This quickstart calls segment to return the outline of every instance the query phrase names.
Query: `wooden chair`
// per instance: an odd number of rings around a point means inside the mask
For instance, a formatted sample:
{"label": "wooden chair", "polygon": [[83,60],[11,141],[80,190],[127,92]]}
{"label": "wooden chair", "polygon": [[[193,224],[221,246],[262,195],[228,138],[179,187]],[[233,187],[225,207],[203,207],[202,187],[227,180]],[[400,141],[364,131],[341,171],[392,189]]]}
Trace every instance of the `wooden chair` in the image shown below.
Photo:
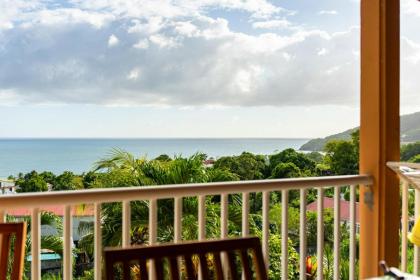
{"label": "wooden chair", "polygon": [[[23,223],[0,223],[0,280],[4,280],[8,279],[13,280],[18,280],[22,279],[23,274],[24,262],[25,251],[26,233],[26,223],[22,222]],[[15,236],[14,243],[14,252],[12,262],[12,269],[10,274],[10,278],[7,278],[8,271],[9,257],[10,252],[11,248],[11,241],[13,236]]]}
{"label": "wooden chair", "polygon": [[[107,279],[133,279],[148,279],[150,268],[150,264],[154,263],[156,279],[172,279],[176,280],[183,279],[197,279],[197,270],[198,266],[203,279],[226,279],[239,280],[242,272],[246,280],[252,279],[255,272],[256,279],[263,280],[267,279],[267,273],[262,254],[261,245],[259,239],[255,237],[244,238],[217,240],[198,242],[187,242],[175,244],[136,247],[121,249],[117,249],[113,248],[105,250],[105,263]],[[228,267],[222,267],[221,256],[226,258]],[[249,258],[249,253],[252,253],[252,262]],[[237,265],[238,259],[240,259],[241,265]],[[254,274],[251,267],[254,266]]]}

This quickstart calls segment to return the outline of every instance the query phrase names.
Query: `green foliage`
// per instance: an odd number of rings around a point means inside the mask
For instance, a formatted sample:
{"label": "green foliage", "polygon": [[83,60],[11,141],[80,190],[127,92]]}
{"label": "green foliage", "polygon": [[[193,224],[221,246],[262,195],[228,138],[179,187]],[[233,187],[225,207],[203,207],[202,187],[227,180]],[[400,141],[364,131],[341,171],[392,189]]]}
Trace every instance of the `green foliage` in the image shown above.
{"label": "green foliage", "polygon": [[[270,263],[268,275],[270,279],[276,280],[281,278],[281,235],[277,233],[271,233],[269,239],[269,257]],[[295,246],[289,238],[288,241],[288,279],[297,279],[299,276],[299,255],[294,247]]]}
{"label": "green foliage", "polygon": [[315,167],[315,162],[304,154],[296,151],[293,149],[287,149],[279,153],[269,156],[269,170],[271,175],[273,171],[280,163],[292,163],[297,167],[303,172],[308,171],[311,173],[314,171]]}
{"label": "green foliage", "polygon": [[87,189],[92,188],[93,183],[98,179],[99,175],[99,174],[92,171],[89,171],[89,172],[82,174],[82,183],[83,187]]}
{"label": "green foliage", "polygon": [[325,162],[330,168],[333,173],[337,175],[341,175],[358,174],[359,164],[359,132],[357,131],[352,134],[352,141],[338,140],[331,141],[326,144],[325,149],[326,154],[325,158]]}
{"label": "green foliage", "polygon": [[277,164],[275,168],[272,171],[270,179],[271,178],[292,178],[301,177],[302,175],[301,170],[294,163],[290,162],[285,163],[281,162],[282,163]]}
{"label": "green foliage", "polygon": [[173,160],[166,154],[162,154],[155,158],[155,160],[165,162],[166,162]]}
{"label": "green foliage", "polygon": [[235,181],[239,181],[240,179],[238,175],[233,173],[226,169],[211,168],[207,170],[208,174],[208,182],[220,182]]}
{"label": "green foliage", "polygon": [[16,190],[19,192],[40,192],[47,191],[48,189],[47,183],[40,174],[38,174],[35,170],[31,172],[24,175],[20,174],[19,175],[18,179],[16,181],[16,185],[20,187]]}
{"label": "green foliage", "polygon": [[412,157],[409,161],[415,163],[420,163],[420,154],[416,154],[418,155]]}
{"label": "green foliage", "polygon": [[52,172],[48,171],[45,171],[39,174],[44,180],[46,182],[52,185],[53,185],[56,179],[56,177]]}
{"label": "green foliage", "polygon": [[420,154],[420,141],[418,142],[412,143],[404,145],[401,148],[401,154],[400,156],[402,161],[407,161]]}
{"label": "green foliage", "polygon": [[247,152],[243,152],[240,156],[228,156],[222,157],[215,162],[214,167],[216,169],[221,169],[228,170],[232,173],[236,174],[242,180],[251,180],[262,179],[264,178],[265,164],[265,158],[260,155],[256,155]]}
{"label": "green foliage", "polygon": [[306,157],[316,163],[321,163],[323,160],[323,155],[321,153],[314,151],[316,152],[312,152],[305,154]]}
{"label": "green foliage", "polygon": [[76,177],[73,173],[69,171],[66,171],[61,174],[62,175],[57,176],[53,182],[53,189],[56,190],[72,190],[76,189],[76,185],[75,182]]}

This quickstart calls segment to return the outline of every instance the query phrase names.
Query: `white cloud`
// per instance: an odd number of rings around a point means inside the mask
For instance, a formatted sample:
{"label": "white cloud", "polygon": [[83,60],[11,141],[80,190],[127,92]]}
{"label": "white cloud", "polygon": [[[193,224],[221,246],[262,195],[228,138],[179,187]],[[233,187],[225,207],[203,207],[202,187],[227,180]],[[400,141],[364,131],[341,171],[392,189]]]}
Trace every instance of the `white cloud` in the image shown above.
{"label": "white cloud", "polygon": [[[153,0],[123,1],[93,0],[89,1],[72,0],[70,7],[47,8],[44,1],[12,1],[0,0],[0,9],[5,1],[11,6],[0,15],[0,89],[2,102],[51,103],[86,103],[113,106],[132,105],[189,106],[254,106],[267,105],[280,106],[295,105],[340,104],[357,106],[359,93],[359,29],[352,28],[336,34],[303,25],[296,28],[289,24],[288,11],[280,7],[270,9],[273,4],[267,1],[214,0],[180,1]],[[416,73],[420,73],[420,49],[418,41],[405,40],[402,45],[404,62],[408,65],[402,65],[402,89],[413,99],[418,100],[416,88]],[[208,13],[217,8],[229,12],[236,10],[249,15],[245,22],[260,30],[235,30],[227,18],[212,18]]]}
{"label": "white cloud", "polygon": [[182,35],[189,37],[190,37],[194,36],[198,34],[198,30],[197,26],[196,26],[189,21],[185,22],[181,21],[182,22],[177,22],[173,25],[175,25],[175,31]]}
{"label": "white cloud", "polygon": [[160,31],[164,27],[166,23],[164,21],[162,17],[158,16],[153,16],[149,18],[148,17],[147,21],[141,21],[137,19],[132,20],[132,26],[129,27],[128,32],[131,33],[138,33],[153,34]]}
{"label": "white cloud", "polygon": [[[0,64],[0,83],[3,89],[14,88],[16,94],[23,102],[34,103],[52,102],[61,103],[85,103],[119,106],[127,105],[192,106],[250,106],[271,105],[278,106],[314,104],[357,104],[358,92],[358,64],[352,53],[358,46],[358,29],[351,29],[346,32],[331,34],[321,30],[294,31],[287,35],[264,33],[256,35],[233,32],[225,19],[211,19],[207,17],[199,17],[190,22],[195,28],[187,28],[182,31],[178,28],[185,25],[173,20],[163,29],[151,35],[118,31],[129,21],[107,26],[100,32],[93,27],[81,26],[61,27],[59,34],[54,32],[55,26],[32,27],[24,29],[18,27],[8,45],[14,48],[6,48],[0,52],[0,59],[8,62]],[[113,37],[105,34],[112,34],[120,42],[119,47],[110,49],[100,43]],[[326,76],[325,72],[337,65],[342,65],[340,69]],[[328,55],[316,56],[317,51],[328,48]],[[26,38],[31,33],[31,45],[19,38]],[[24,60],[28,67],[22,68],[18,60]],[[41,53],[48,53],[48,59],[42,58]],[[136,51],[135,47],[142,48],[141,52]],[[46,34],[55,34],[46,38]]]}
{"label": "white cloud", "polygon": [[160,48],[173,48],[179,46],[179,44],[176,40],[176,38],[170,37],[168,37],[164,35],[158,34],[156,34],[149,37],[149,41],[155,44]]}
{"label": "white cloud", "polygon": [[322,10],[317,13],[320,15],[337,15],[338,13],[337,11],[333,10]]}
{"label": "white cloud", "polygon": [[327,54],[328,52],[329,51],[325,48],[322,48],[318,50],[317,55],[319,56],[323,56]]}
{"label": "white cloud", "polygon": [[117,37],[113,34],[109,36],[108,41],[108,45],[109,47],[113,47],[119,44],[119,40],[118,37]]}
{"label": "white cloud", "polygon": [[139,77],[141,72],[140,68],[136,67],[137,68],[132,69],[127,76],[127,79],[130,80],[137,80]]}
{"label": "white cloud", "polygon": [[282,20],[275,20],[263,21],[255,22],[252,24],[253,28],[268,29],[273,29],[286,28],[290,26],[291,24],[288,20],[284,19],[280,19]]}
{"label": "white cloud", "polygon": [[149,40],[147,39],[142,39],[137,42],[137,43],[133,45],[134,48],[141,49],[148,49],[149,47]]}
{"label": "white cloud", "polygon": [[410,15],[418,17],[420,17],[420,4],[418,1],[412,0],[402,0],[401,3],[401,10],[402,14],[406,15]]}

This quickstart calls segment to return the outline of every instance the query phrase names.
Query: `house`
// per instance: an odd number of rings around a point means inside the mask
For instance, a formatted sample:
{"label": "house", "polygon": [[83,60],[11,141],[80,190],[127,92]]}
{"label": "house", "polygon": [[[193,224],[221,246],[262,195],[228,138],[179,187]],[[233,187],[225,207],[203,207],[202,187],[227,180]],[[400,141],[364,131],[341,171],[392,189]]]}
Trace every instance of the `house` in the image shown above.
{"label": "house", "polygon": [[[351,205],[350,201],[344,200],[345,199],[340,199],[340,221],[343,223],[349,223],[351,219],[350,217]],[[334,209],[334,198],[326,197],[324,197],[323,201],[324,209]],[[355,221],[357,229],[358,230],[360,225],[359,208],[359,203],[355,201]],[[307,205],[307,211],[310,211],[317,212],[317,206],[318,200],[315,201]]]}
{"label": "house", "polygon": [[5,179],[1,179],[0,177],[0,195],[15,194],[17,186],[16,186],[14,181],[13,180]]}
{"label": "house", "polygon": [[[93,223],[94,212],[92,205],[87,205],[85,206],[78,206],[72,207],[71,211],[72,219],[72,238],[74,243],[77,243],[81,238],[79,230],[79,225],[82,223]],[[59,217],[63,220],[64,214],[64,207],[60,206],[47,206],[40,209],[41,212],[49,212],[54,214]],[[13,216],[16,218],[28,217],[32,215],[30,209],[21,208],[19,209],[13,209],[8,211],[8,215]],[[48,225],[41,225],[41,236],[58,235],[56,227]]]}

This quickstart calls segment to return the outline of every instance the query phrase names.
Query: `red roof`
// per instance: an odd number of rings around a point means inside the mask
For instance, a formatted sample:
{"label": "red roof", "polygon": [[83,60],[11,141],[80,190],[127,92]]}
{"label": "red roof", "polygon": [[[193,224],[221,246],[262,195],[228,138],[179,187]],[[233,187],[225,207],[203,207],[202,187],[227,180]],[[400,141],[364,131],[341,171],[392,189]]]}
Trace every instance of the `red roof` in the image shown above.
{"label": "red roof", "polygon": [[[343,221],[350,221],[350,202],[345,200],[340,200],[340,220]],[[333,209],[334,207],[334,198],[324,197],[324,209]],[[317,211],[317,200],[307,205],[307,210],[310,211]],[[356,223],[360,223],[359,216],[359,204],[360,203],[356,202]]]}
{"label": "red roof", "polygon": [[[71,210],[72,216],[93,216],[94,214],[93,205],[85,205],[83,206],[73,206]],[[40,211],[51,212],[58,216],[64,216],[64,206],[47,206],[49,207],[44,207],[40,208]],[[31,214],[31,209],[23,208],[22,209],[18,209],[8,210],[7,213],[8,215],[17,216],[30,216]]]}

